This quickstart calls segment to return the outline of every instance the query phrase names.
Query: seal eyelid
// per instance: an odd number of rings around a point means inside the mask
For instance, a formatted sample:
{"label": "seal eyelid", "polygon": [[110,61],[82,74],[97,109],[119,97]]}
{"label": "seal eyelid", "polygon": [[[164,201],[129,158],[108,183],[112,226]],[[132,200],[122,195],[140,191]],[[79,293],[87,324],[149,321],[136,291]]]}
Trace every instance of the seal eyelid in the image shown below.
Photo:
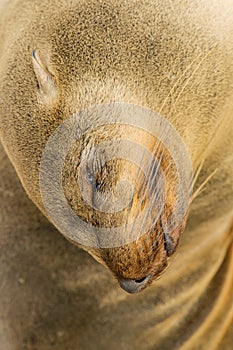
{"label": "seal eyelid", "polygon": [[86,169],[87,177],[89,181],[92,186],[96,186],[95,187],[97,191],[101,190],[102,187],[104,183],[103,181],[99,182],[97,182],[97,179],[95,175],[93,170],[88,166],[86,166]]}
{"label": "seal eyelid", "polygon": [[57,90],[54,77],[53,76],[49,71],[47,68],[47,65],[45,60],[38,52],[35,48],[32,52],[32,59],[34,71],[38,82],[40,91],[44,98],[45,97],[50,99],[50,100],[55,98],[57,95]]}
{"label": "seal eyelid", "polygon": [[96,179],[95,176],[89,166],[86,166],[86,170],[88,179],[91,184],[95,184],[96,183]]}

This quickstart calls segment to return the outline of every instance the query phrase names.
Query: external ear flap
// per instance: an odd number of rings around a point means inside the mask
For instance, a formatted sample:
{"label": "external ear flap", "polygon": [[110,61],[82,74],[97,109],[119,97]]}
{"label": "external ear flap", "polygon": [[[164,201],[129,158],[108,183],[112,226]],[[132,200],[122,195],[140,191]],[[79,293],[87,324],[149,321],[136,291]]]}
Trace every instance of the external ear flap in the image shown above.
{"label": "external ear flap", "polygon": [[40,91],[44,98],[51,100],[52,99],[53,100],[57,95],[57,88],[54,76],[50,73],[47,67],[46,61],[43,58],[37,51],[38,50],[33,50],[32,55],[33,65],[35,74],[39,85]]}

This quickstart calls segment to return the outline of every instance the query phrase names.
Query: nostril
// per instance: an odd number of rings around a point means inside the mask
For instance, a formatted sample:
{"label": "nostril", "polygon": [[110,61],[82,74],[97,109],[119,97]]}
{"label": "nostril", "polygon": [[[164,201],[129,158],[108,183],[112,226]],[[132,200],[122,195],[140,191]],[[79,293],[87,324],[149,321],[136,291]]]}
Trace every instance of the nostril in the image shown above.
{"label": "nostril", "polygon": [[144,277],[140,279],[135,279],[136,284],[137,283],[141,283],[147,278],[145,277]]}

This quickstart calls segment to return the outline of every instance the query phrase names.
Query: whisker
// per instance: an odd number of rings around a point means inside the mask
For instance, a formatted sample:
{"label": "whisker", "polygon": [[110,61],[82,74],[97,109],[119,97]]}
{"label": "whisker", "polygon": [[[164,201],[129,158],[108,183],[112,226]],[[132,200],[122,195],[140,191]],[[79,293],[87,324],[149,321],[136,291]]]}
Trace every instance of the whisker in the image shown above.
{"label": "whisker", "polygon": [[[139,174],[141,170],[142,161],[144,160],[145,151],[144,151],[140,162],[140,166],[138,172],[137,177],[135,181],[135,185],[133,194],[135,194],[136,187],[137,185],[137,181],[139,177]],[[146,192],[143,197],[141,199],[139,203],[138,207],[136,211],[135,218],[139,213],[141,205],[143,202],[146,196]],[[147,164],[146,165],[147,169],[148,169],[145,175],[145,180],[150,170],[150,163],[151,165],[153,160],[148,160]],[[131,203],[130,209],[129,207],[127,218],[127,224],[125,227],[127,228],[128,223],[128,219],[130,211],[132,207],[133,200],[133,196],[132,198]],[[153,153],[158,146],[159,145],[161,146],[161,142],[160,145],[159,142],[161,141],[157,140],[156,144],[155,144],[151,153]],[[131,229],[131,234],[134,227],[134,223]],[[142,188],[144,184],[145,183],[142,183]]]}
{"label": "whisker", "polygon": [[[156,192],[154,193],[154,197],[152,202],[145,215],[144,216],[143,220],[139,229],[138,236],[140,237],[142,230],[143,227],[145,222],[149,216],[153,208],[156,201],[160,198],[161,188],[159,188],[159,186],[156,186]],[[152,225],[153,228],[156,223],[158,218],[158,216]],[[158,185],[159,185],[159,180],[157,184]]]}
{"label": "whisker", "polygon": [[203,167],[205,160],[205,158],[203,158],[195,173],[194,174],[191,184],[191,189],[195,187],[194,186],[201,171]]}
{"label": "whisker", "polygon": [[[162,136],[161,139],[157,139],[157,141],[154,146],[151,153],[154,154],[157,149],[157,153],[158,155],[161,150],[163,143],[163,141],[166,139],[162,140]],[[157,164],[155,162],[151,169],[151,165],[153,161],[153,158],[150,163],[149,165],[148,163],[147,169],[148,169],[146,174],[145,175],[145,179],[146,179],[150,171],[150,174],[153,174],[154,168]],[[165,133],[166,129],[166,125],[167,126],[166,124],[163,131],[166,137],[168,135]],[[164,150],[163,151],[164,153]],[[148,180],[147,181],[148,183]]]}
{"label": "whisker", "polygon": [[[161,164],[162,159],[164,155],[164,149],[163,149],[158,163],[154,162],[153,168],[151,169],[149,178],[148,179],[147,183],[151,184],[150,185],[150,186],[148,190],[149,194],[150,193],[153,185],[152,176],[155,179],[158,174],[159,168]],[[155,167],[156,165],[156,169],[154,169]],[[155,174],[154,172],[155,170]]]}
{"label": "whisker", "polygon": [[[148,192],[152,191],[151,190],[152,185],[153,187],[153,179],[156,178],[158,171],[163,155],[163,152],[160,158],[159,163],[160,164],[156,164],[157,166],[155,174],[154,174],[152,179],[150,179],[151,182],[146,181],[149,183],[150,183],[150,189],[148,189]],[[137,210],[135,216],[136,218],[139,213],[140,209],[140,208],[142,204],[145,199],[146,195],[146,192],[141,199],[138,205]],[[131,233],[135,226],[135,222],[132,227],[131,231]],[[153,171],[150,172],[153,174]],[[156,183],[156,187],[157,189],[157,185]],[[155,166],[154,164],[153,167]],[[143,223],[145,222],[144,220]]]}
{"label": "whisker", "polygon": [[177,97],[175,101],[172,106],[172,110],[173,109],[182,94],[190,81],[196,73],[197,71],[200,67],[203,62],[207,57],[210,53],[211,52],[207,52],[206,54],[198,64],[192,73],[187,79],[185,83],[182,87],[182,88]]}
{"label": "whisker", "polygon": [[[140,236],[143,225],[146,220],[151,213],[151,212],[153,209],[153,207],[155,203],[158,198],[158,194],[159,194],[161,189],[156,190],[160,181],[161,181],[161,177],[156,185],[156,189],[155,187],[156,192],[154,191],[155,193],[152,195],[154,196],[151,204],[150,207],[147,212],[145,216],[144,215],[143,223],[141,225],[139,232],[139,236]],[[164,175],[166,175],[170,166],[170,163],[165,170],[164,173]],[[153,228],[157,221],[156,219],[155,221],[152,225],[150,230],[149,233],[151,233],[152,228],[152,226]],[[149,234],[148,235],[149,237]]]}
{"label": "whisker", "polygon": [[[150,163],[147,169],[148,169],[146,175],[145,174],[145,179],[147,179],[147,176],[149,172],[153,175],[153,171],[155,167],[156,166],[157,166],[155,175],[157,176],[157,173],[159,168],[157,163],[153,163],[155,164],[151,168],[150,164],[152,164],[153,158],[150,162]],[[160,150],[163,144],[163,143],[161,140],[157,139],[157,141],[153,148],[152,153],[154,153],[156,149],[157,148],[158,148],[157,152],[158,154]],[[142,197],[140,201],[136,212],[135,217],[139,214],[139,212],[141,205],[145,199],[146,195],[146,191],[143,197]],[[168,134],[166,131],[167,124],[165,124],[163,132],[161,136],[163,135],[164,139],[163,141],[165,140]],[[159,162],[159,166],[160,165],[164,152],[164,150],[162,150],[162,153],[161,158]],[[135,222],[134,222],[131,229],[131,234],[135,226]],[[150,182],[152,185],[153,187],[153,181],[150,177]],[[148,184],[148,180],[146,180],[147,182]],[[158,146],[159,144],[159,148]],[[143,187],[143,184],[142,185]]]}
{"label": "whisker", "polygon": [[146,150],[145,148],[141,158],[137,174],[136,176],[134,188],[132,192],[132,195],[130,203],[128,206],[127,211],[126,222],[125,226],[126,230],[128,226],[128,221],[131,209],[132,209],[133,201],[133,200],[135,193],[137,185],[137,182],[139,178],[139,176],[141,169],[143,160],[145,155]]}
{"label": "whisker", "polygon": [[[147,172],[145,176],[145,181],[150,184],[150,192],[153,185],[153,179],[155,179],[158,173],[158,170],[164,153],[164,149],[159,161],[159,164],[156,163],[152,165],[152,160],[147,162]],[[200,53],[194,59],[188,66],[177,80],[170,90],[168,94],[164,100],[160,108],[159,113],[160,114],[166,104],[167,100],[181,80],[186,74],[187,72],[193,65],[204,53]],[[209,54],[209,51],[201,60],[186,81],[178,95],[173,106],[177,103],[188,84],[199,68],[203,62]],[[162,147],[163,142],[166,138],[168,133],[166,129],[166,124],[160,136],[161,136],[160,141],[158,138],[153,148],[152,152],[153,154],[157,148],[157,154],[159,153]],[[126,223],[125,227],[127,227],[130,213],[133,204],[133,200],[135,193],[140,172],[140,167],[136,177],[135,184],[132,195],[132,198],[127,210]],[[145,199],[147,193],[145,193],[140,201],[135,215],[137,216],[139,213],[141,205]],[[149,210],[146,215],[141,225],[140,232],[143,225],[151,210]],[[157,200],[158,191],[156,186],[155,188],[157,192],[155,197],[153,193],[154,198],[153,201]],[[142,163],[146,152],[144,152],[141,159],[140,166]],[[131,229],[131,233],[134,228],[135,222]],[[148,174],[150,174],[148,180],[147,178]],[[153,174],[155,169],[155,175]],[[142,188],[144,184],[143,182]]]}
{"label": "whisker", "polygon": [[[151,184],[149,190],[151,190],[151,186],[153,186],[153,182],[151,176],[155,177],[157,176],[158,170],[162,160],[164,153],[164,148],[162,151],[161,157],[160,155],[159,163],[154,162],[154,164],[151,169],[151,166],[148,166],[148,168],[147,172],[145,176],[146,181]],[[157,148],[157,154],[159,154],[161,150],[163,143],[163,141],[165,141],[165,139],[163,140],[157,140],[157,141],[154,147],[153,148],[152,153],[154,153]],[[145,197],[146,193],[141,201],[140,206]],[[149,178],[147,181],[147,177],[149,172],[150,172]],[[155,167],[157,167],[156,169],[155,176],[154,175]],[[165,125],[164,132],[166,128],[166,126]],[[167,136],[166,133],[165,136]],[[153,159],[151,162],[152,163]],[[158,146],[159,144],[159,148]]]}
{"label": "whisker", "polygon": [[169,97],[177,86],[182,78],[184,77],[186,73],[191,67],[195,62],[196,61],[201,57],[202,53],[200,53],[187,67],[182,73],[175,83],[174,84],[170,90],[168,94],[164,100],[160,108],[159,113],[159,115],[162,111]]}
{"label": "whisker", "polygon": [[[161,231],[159,231],[156,237],[156,238],[153,243],[151,247],[150,251],[150,253],[153,249],[157,244],[159,240],[163,234],[163,232]],[[152,260],[153,260],[159,249],[159,247],[158,245],[154,252],[152,256]]]}
{"label": "whisker", "polygon": [[[205,148],[204,152],[201,153],[201,157],[200,164],[198,167],[193,180],[192,182],[192,186],[193,188],[195,184],[203,166],[206,159],[208,155],[209,150],[215,139],[216,135],[221,129],[221,125],[223,125],[224,119],[227,118],[227,115],[220,118],[220,119],[215,126],[215,127],[205,147]],[[197,160],[197,162],[198,164],[199,160]]]}
{"label": "whisker", "polygon": [[216,173],[219,169],[217,167],[203,182],[193,194],[191,198],[190,199],[190,204],[192,203],[195,198],[203,192],[205,188],[204,187]]}

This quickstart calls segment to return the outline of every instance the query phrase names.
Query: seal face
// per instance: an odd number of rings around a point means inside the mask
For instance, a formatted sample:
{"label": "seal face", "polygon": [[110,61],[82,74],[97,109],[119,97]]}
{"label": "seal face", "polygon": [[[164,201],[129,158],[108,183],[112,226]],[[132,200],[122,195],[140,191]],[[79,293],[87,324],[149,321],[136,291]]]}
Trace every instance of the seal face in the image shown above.
{"label": "seal face", "polygon": [[[41,159],[40,170],[40,189],[44,207],[48,216],[55,225],[68,239],[84,248],[106,264],[119,280],[121,286],[132,293],[140,291],[162,273],[167,265],[167,258],[174,253],[185,224],[191,193],[192,166],[185,145],[168,121],[149,109],[125,103],[112,103],[107,105],[99,105],[80,112],[65,120],[48,139]],[[85,129],[81,131],[79,120],[91,121],[90,125],[86,122]],[[91,116],[95,115],[94,123]]]}

